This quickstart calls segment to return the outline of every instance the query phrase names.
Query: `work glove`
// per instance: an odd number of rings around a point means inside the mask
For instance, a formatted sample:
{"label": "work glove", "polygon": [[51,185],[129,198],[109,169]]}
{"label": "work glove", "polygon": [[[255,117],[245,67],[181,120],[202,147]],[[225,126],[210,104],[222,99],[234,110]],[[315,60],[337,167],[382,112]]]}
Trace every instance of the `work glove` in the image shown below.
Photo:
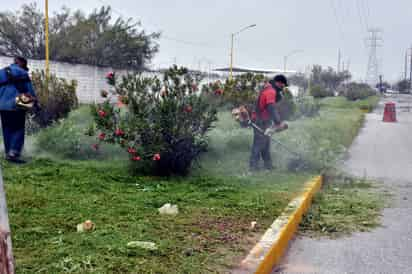
{"label": "work glove", "polygon": [[265,135],[267,136],[271,136],[276,133],[288,129],[288,124],[283,122],[277,125],[272,126],[265,130]]}

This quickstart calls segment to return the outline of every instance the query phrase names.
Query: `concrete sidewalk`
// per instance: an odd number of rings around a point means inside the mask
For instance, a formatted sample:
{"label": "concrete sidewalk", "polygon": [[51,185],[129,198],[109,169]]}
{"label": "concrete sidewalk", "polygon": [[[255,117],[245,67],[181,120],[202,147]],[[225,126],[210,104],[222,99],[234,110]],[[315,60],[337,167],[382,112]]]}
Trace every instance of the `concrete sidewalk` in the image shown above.
{"label": "concrete sidewalk", "polygon": [[[279,269],[273,273],[314,273],[331,274],[354,273],[365,274],[370,273],[395,274],[412,273],[412,118],[412,112],[408,112],[408,107],[412,105],[412,96],[398,95],[393,98],[383,100],[376,112],[367,115],[365,126],[362,130],[349,151],[349,158],[344,164],[344,169],[353,175],[378,179],[384,182],[384,186],[394,194],[394,201],[390,208],[384,210],[382,221],[383,226],[367,233],[357,233],[349,237],[343,238],[337,240],[323,239],[298,238],[293,242]],[[382,123],[383,104],[387,101],[394,101],[398,108],[398,123]]]}

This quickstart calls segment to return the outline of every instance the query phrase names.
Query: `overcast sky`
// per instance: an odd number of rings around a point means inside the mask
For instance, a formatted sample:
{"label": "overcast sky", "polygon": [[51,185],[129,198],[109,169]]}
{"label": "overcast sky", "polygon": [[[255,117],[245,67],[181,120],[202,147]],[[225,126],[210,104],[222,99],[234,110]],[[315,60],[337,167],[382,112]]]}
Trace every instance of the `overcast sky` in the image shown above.
{"label": "overcast sky", "polygon": [[[235,65],[257,68],[283,68],[283,56],[295,50],[304,50],[289,58],[288,69],[304,71],[309,65],[317,64],[336,67],[339,47],[345,60],[349,65],[357,80],[365,77],[369,51],[365,48],[366,26],[383,28],[383,46],[378,52],[384,77],[390,80],[394,80],[400,77],[403,69],[405,51],[412,43],[411,31],[412,27],[412,0],[377,1],[367,0],[254,0],[210,0],[206,1],[194,0],[65,0],[49,0],[51,11],[55,10],[64,5],[72,9],[79,9],[89,11],[104,4],[110,4],[117,12],[141,21],[144,28],[150,31],[162,31],[163,37],[160,41],[160,51],[152,63],[157,66],[165,66],[175,62],[196,68],[200,65],[205,70],[210,62],[213,67],[228,66],[229,60],[230,34],[250,24],[257,24],[256,28],[244,32],[237,36],[235,43]],[[0,10],[16,10],[24,3],[29,3],[34,1],[14,0],[1,2]],[[39,7],[44,8],[43,0],[37,0]]]}

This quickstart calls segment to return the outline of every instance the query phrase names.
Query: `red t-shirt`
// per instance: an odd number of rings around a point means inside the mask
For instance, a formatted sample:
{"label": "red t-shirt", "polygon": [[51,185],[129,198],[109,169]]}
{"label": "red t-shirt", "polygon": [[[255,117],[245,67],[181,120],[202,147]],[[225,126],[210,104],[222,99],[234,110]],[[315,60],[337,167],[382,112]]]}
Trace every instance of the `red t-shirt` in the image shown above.
{"label": "red t-shirt", "polygon": [[263,91],[261,91],[260,98],[258,104],[259,109],[260,113],[260,119],[266,121],[271,119],[270,115],[266,108],[268,104],[275,104],[276,102],[276,91],[271,85],[267,85]]}

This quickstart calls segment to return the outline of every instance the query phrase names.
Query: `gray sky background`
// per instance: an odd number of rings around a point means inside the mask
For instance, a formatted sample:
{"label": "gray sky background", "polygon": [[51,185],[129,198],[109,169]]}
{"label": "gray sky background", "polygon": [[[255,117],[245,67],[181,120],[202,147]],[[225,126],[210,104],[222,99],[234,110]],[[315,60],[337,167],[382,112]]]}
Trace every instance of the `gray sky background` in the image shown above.
{"label": "gray sky background", "polygon": [[[297,49],[305,51],[289,58],[288,68],[303,71],[311,64],[337,67],[338,47],[342,50],[345,62],[350,61],[350,69],[358,80],[365,77],[368,53],[364,43],[367,36],[366,25],[383,29],[383,47],[379,49],[378,55],[381,60],[382,68],[385,79],[394,80],[400,78],[403,69],[405,50],[412,44],[412,39],[409,35],[412,25],[409,17],[412,13],[412,0],[377,1],[367,0],[287,0],[282,1],[272,0],[247,1],[243,0],[210,0],[206,1],[184,0],[169,1],[165,0],[116,0],[48,0],[51,11],[58,9],[64,5],[72,9],[79,9],[89,11],[104,4],[110,4],[117,12],[141,21],[144,28],[149,31],[162,31],[164,37],[160,41],[160,51],[152,62],[156,66],[168,66],[176,59],[178,63],[192,67],[206,69],[211,62],[213,67],[228,66],[229,60],[230,34],[250,24],[257,24],[257,27],[242,33],[237,37],[235,44],[235,65],[257,68],[283,68],[283,56]],[[0,10],[16,10],[24,3],[34,2],[29,0],[2,1]],[[43,9],[44,1],[37,0],[39,7]],[[192,43],[184,43],[173,41],[174,38]]]}

